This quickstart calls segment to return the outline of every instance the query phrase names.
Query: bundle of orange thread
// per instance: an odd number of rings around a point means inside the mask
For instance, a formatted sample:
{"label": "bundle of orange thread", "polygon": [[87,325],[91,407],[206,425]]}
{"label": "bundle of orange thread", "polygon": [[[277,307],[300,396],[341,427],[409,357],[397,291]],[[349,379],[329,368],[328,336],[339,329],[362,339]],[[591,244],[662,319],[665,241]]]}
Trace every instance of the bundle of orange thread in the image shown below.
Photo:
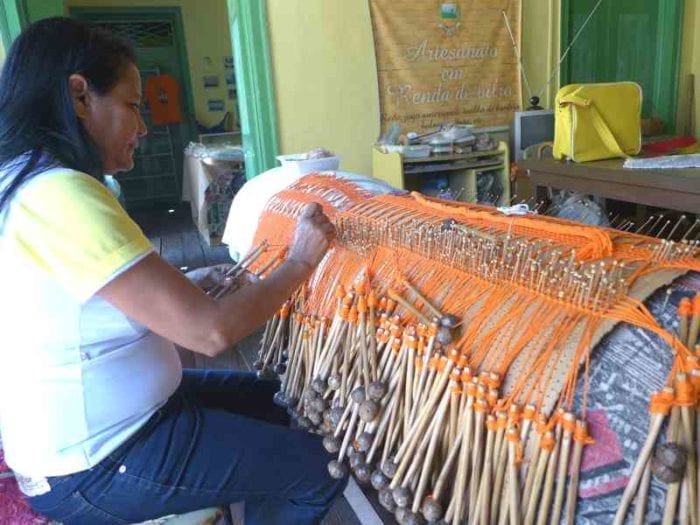
{"label": "bundle of orange thread", "polygon": [[[379,489],[380,500],[403,523],[443,520],[449,523],[556,523],[563,514],[570,523],[574,520],[582,450],[591,440],[587,432],[585,394],[591,353],[600,337],[617,322],[630,323],[660,335],[676,358],[666,391],[654,399],[649,438],[621,504],[617,519],[621,523],[636,493],[641,501],[652,450],[666,416],[677,423],[669,436],[693,451],[698,429],[698,357],[694,349],[700,327],[700,299],[681,313],[687,324],[680,337],[659,327],[634,290],[655,288],[654,280],[700,269],[696,242],[679,243],[545,218],[503,216],[492,208],[442,203],[418,195],[369,197],[354,185],[329,177],[313,176],[274,198],[261,221],[256,240],[271,245],[250,267],[258,271],[278,260],[293,231],[295,215],[305,201],[320,199],[338,231],[337,242],[307,284],[268,322],[261,346],[258,368],[282,375],[282,388],[276,397],[302,426],[323,434],[325,447],[335,457],[328,465],[332,476],[343,476],[349,464],[358,479]],[[697,456],[692,453],[684,471],[689,501],[698,501]],[[672,514],[698,520],[698,504],[690,504]],[[574,414],[574,394],[583,383],[583,407]]]}

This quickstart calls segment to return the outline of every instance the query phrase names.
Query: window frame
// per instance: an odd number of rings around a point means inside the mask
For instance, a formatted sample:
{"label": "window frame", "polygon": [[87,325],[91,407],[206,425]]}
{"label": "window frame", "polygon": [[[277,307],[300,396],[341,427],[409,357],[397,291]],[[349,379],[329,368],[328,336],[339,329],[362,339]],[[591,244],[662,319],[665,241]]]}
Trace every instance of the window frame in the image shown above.
{"label": "window frame", "polygon": [[26,4],[25,0],[2,0],[0,3],[0,36],[6,56],[9,51],[11,45],[14,40],[28,24],[28,16]]}

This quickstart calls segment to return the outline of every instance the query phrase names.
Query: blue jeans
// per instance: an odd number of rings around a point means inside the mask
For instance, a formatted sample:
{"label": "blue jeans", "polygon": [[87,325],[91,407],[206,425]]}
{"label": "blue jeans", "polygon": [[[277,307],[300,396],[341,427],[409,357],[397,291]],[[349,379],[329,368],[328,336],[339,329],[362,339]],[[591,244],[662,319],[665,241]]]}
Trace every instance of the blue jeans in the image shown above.
{"label": "blue jeans", "polygon": [[259,381],[254,374],[226,371],[186,370],[180,387],[168,401],[135,435],[93,468],[71,475],[47,478],[52,491],[29,499],[31,506],[38,512],[69,525],[128,524],[171,514],[179,514],[208,507],[245,501],[245,524],[297,524],[318,523],[344,488],[348,479],[333,480],[326,471],[329,458],[323,447],[319,436],[286,427],[288,420],[286,412],[272,403],[272,397],[279,387],[278,381]]}

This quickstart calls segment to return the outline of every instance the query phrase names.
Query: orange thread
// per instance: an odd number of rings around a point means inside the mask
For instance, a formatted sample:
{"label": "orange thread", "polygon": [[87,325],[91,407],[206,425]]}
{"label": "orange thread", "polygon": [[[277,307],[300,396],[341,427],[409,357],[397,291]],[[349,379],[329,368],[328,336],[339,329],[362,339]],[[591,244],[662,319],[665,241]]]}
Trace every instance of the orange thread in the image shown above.
{"label": "orange thread", "polygon": [[486,400],[484,399],[477,399],[477,400],[474,406],[474,410],[477,412],[486,412],[489,410],[489,406]]}
{"label": "orange thread", "polygon": [[693,312],[693,304],[688,297],[684,297],[679,301],[678,311],[679,315],[685,317],[690,317]]}
{"label": "orange thread", "polygon": [[501,430],[507,428],[508,424],[508,416],[506,412],[501,411],[497,413],[497,430]]}
{"label": "orange thread", "polygon": [[674,401],[674,394],[669,391],[662,391],[651,394],[650,411],[653,415],[654,414],[667,416],[670,412]]}
{"label": "orange thread", "polygon": [[521,441],[519,436],[517,432],[513,430],[509,430],[506,434],[506,438],[509,442],[514,444],[516,449],[516,456],[515,461],[518,465],[522,461],[523,457],[523,451]]}
{"label": "orange thread", "polygon": [[534,420],[536,413],[535,407],[531,405],[527,405],[524,409],[523,414],[523,416],[522,416],[524,420],[530,420],[530,421]]}
{"label": "orange thread", "polygon": [[[581,415],[585,417],[588,393],[591,342],[603,321],[625,322],[659,335],[677,354],[668,382],[671,384],[676,373],[698,370],[697,355],[675,336],[662,328],[641,302],[621,292],[606,310],[597,311],[573,303],[576,290],[564,290],[569,296],[559,299],[539,293],[526,283],[487,278],[416,253],[400,244],[368,246],[359,251],[338,241],[294,299],[278,312],[282,319],[294,311],[294,320],[304,327],[289,326],[308,339],[311,327],[315,327],[314,342],[324,336],[320,332],[326,329],[311,318],[302,318],[300,312],[320,318],[332,317],[343,330],[351,330],[341,323],[357,321],[357,313],[364,313],[367,306],[376,305],[377,294],[384,294],[400,261],[403,278],[412,283],[443,311],[459,314],[460,326],[453,331],[454,347],[446,351],[434,342],[438,324],[416,329],[418,343],[405,342],[406,346],[435,354],[444,351],[447,357],[430,359],[431,370],[443,370],[449,361],[462,368],[458,377],[469,393],[473,373],[481,372],[482,383],[489,388],[486,400],[493,402],[492,388],[500,388],[501,379],[509,383],[509,396],[492,404],[499,410],[532,403],[541,411],[554,374],[553,364],[562,360],[564,344],[583,322],[584,329],[572,358],[563,366],[567,376],[556,406],[572,409],[576,389],[583,387]],[[559,250],[578,262],[598,260],[611,272],[613,261],[626,263],[628,284],[661,268],[700,269],[697,251],[681,260],[657,261],[654,254],[661,242],[647,237],[538,217],[508,218],[479,205],[450,205],[421,197],[386,196],[371,198],[354,184],[336,178],[315,174],[304,177],[268,201],[255,238],[280,241],[260,256],[251,269],[263,268],[281,255],[292,240],[299,212],[307,202],[319,202],[341,232],[361,219],[379,224],[405,225],[454,218],[466,227],[503,238],[508,234],[538,241],[544,253]],[[379,300],[377,342],[385,346],[392,337],[391,349],[398,353],[403,339],[402,319],[394,317],[390,326],[386,324],[396,305],[384,295]],[[652,396],[650,412],[667,415],[672,402],[687,407],[699,400],[698,378],[689,373],[689,382],[678,386],[677,398],[665,391]],[[700,293],[682,302],[678,311],[685,318],[700,312]],[[510,412],[508,418],[515,424],[531,416],[526,407],[524,414]],[[536,425],[538,432],[555,424],[557,415],[544,425],[538,418]],[[483,371],[495,371],[501,376],[497,382]],[[476,236],[470,242],[484,244]],[[342,283],[356,283],[346,289]],[[355,335],[345,339],[352,343]],[[554,330],[542,331],[552,325]]]}
{"label": "orange thread", "polygon": [[462,368],[462,370],[460,376],[460,380],[464,383],[470,383],[473,377],[473,376],[472,372],[470,368],[466,367],[467,368]]}
{"label": "orange thread", "polygon": [[574,419],[570,418],[562,417],[560,421],[560,423],[565,432],[574,433],[576,429],[576,423]]}
{"label": "orange thread", "polygon": [[544,433],[540,441],[540,447],[544,450],[549,452],[553,451],[556,445],[556,442],[554,438],[554,434],[548,431]]}
{"label": "orange thread", "polygon": [[554,238],[565,239],[577,244],[577,260],[584,260],[612,256],[613,248],[612,238],[609,233],[602,229],[587,227],[583,225],[575,225],[555,220],[549,217],[539,217],[535,219],[524,217],[509,217],[493,211],[478,210],[473,207],[469,207],[447,204],[427,198],[416,192],[412,192],[411,196],[418,202],[428,208],[458,216],[467,220],[486,221],[491,225],[499,226],[504,230],[520,232],[531,228],[549,234]]}
{"label": "orange thread", "polygon": [[488,392],[487,397],[486,399],[490,407],[495,407],[497,403],[498,399],[498,391],[494,389],[490,389]]}
{"label": "orange thread", "polygon": [[575,429],[573,438],[575,442],[584,444],[585,445],[591,445],[595,443],[595,439],[593,439],[588,432],[587,428],[585,424],[577,424]]}
{"label": "orange thread", "polygon": [[677,406],[688,407],[693,407],[696,403],[696,393],[694,388],[690,381],[686,379],[684,380],[677,380],[675,384],[676,392],[675,400],[674,404]]}
{"label": "orange thread", "polygon": [[700,293],[696,293],[694,297],[693,296],[692,307],[692,311],[693,315],[700,315]]}

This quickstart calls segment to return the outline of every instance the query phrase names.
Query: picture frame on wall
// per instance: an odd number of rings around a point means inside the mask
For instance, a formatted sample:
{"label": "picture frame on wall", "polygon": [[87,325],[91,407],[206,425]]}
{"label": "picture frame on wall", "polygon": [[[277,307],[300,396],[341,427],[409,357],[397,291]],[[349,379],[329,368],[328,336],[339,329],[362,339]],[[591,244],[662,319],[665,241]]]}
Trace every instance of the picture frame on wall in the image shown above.
{"label": "picture frame on wall", "polygon": [[207,107],[209,111],[224,111],[225,107],[224,101],[220,99],[209,99],[207,102]]}
{"label": "picture frame on wall", "polygon": [[205,88],[218,87],[219,85],[219,76],[217,75],[205,75],[203,78],[203,85]]}

